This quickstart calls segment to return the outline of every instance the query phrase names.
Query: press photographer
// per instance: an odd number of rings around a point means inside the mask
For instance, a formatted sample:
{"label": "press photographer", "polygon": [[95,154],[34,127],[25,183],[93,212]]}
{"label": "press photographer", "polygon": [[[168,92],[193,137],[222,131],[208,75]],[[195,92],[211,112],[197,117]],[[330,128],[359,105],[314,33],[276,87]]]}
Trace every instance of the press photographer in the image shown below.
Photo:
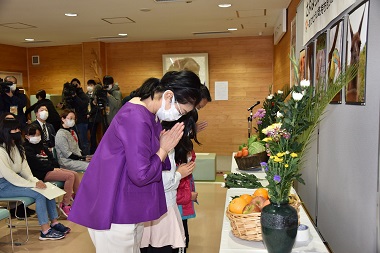
{"label": "press photographer", "polygon": [[71,109],[75,111],[77,119],[76,125],[78,132],[80,144],[80,148],[85,155],[87,155],[89,151],[88,148],[88,141],[87,137],[88,121],[87,117],[89,98],[83,90],[81,86],[80,82],[76,77],[69,83],[65,83],[62,92],[63,104],[62,106],[58,105],[61,109]]}
{"label": "press photographer", "polygon": [[107,75],[103,77],[103,90],[102,94],[105,94],[99,97],[101,98],[105,98],[106,100],[105,111],[107,118],[108,125],[112,123],[111,122],[113,118],[121,107],[122,97],[118,84],[115,84],[112,76],[107,76]]}

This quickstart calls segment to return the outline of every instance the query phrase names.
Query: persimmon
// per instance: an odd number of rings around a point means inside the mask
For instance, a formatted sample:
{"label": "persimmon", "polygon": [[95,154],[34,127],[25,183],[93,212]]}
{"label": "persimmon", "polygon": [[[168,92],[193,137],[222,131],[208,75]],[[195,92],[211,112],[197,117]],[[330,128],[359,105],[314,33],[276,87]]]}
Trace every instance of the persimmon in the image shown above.
{"label": "persimmon", "polygon": [[250,194],[244,194],[240,195],[240,198],[244,199],[245,201],[246,199],[247,204],[250,203],[253,198]]}
{"label": "persimmon", "polygon": [[238,151],[235,156],[236,157],[240,158],[241,156],[242,158],[242,151]]}
{"label": "persimmon", "polygon": [[258,188],[254,193],[252,196],[254,197],[256,196],[260,196],[267,200],[269,199],[268,190],[264,188]]}
{"label": "persimmon", "polygon": [[242,156],[245,157],[249,155],[249,153],[248,149],[244,149],[246,150],[242,150]]}
{"label": "persimmon", "polygon": [[236,214],[242,214],[245,207],[248,203],[242,198],[239,197],[232,200],[229,205],[229,211]]}
{"label": "persimmon", "polygon": [[245,145],[242,149],[242,151],[247,150],[248,150],[248,147],[246,146]]}

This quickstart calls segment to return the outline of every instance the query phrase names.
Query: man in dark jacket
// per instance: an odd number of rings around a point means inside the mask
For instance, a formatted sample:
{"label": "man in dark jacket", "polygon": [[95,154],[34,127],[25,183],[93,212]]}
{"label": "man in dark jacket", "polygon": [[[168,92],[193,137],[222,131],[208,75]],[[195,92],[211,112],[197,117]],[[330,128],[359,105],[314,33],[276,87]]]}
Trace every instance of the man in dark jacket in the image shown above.
{"label": "man in dark jacket", "polygon": [[50,99],[46,99],[46,91],[44,90],[38,90],[36,94],[36,99],[37,97],[38,101],[27,109],[26,108],[25,114],[28,115],[33,111],[35,111],[35,108],[42,104],[45,105],[48,111],[48,115],[49,115],[48,119],[45,121],[53,125],[55,132],[57,132],[61,126],[61,122],[59,114],[56,109],[51,100]]}
{"label": "man in dark jacket", "polygon": [[41,134],[41,143],[47,148],[51,151],[52,151],[52,149],[55,145],[55,138],[56,132],[52,124],[48,123],[47,120],[50,116],[50,115],[47,108],[48,107],[43,104],[38,104],[40,105],[35,106],[34,111],[36,116],[36,120],[31,124],[35,124],[38,128]]}

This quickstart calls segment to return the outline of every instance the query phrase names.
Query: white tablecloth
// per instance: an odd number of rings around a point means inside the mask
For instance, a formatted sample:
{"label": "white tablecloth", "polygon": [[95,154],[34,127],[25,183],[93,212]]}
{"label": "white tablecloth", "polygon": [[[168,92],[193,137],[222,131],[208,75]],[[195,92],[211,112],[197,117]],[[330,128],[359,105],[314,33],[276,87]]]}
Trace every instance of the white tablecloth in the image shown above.
{"label": "white tablecloth", "polygon": [[[258,242],[243,240],[235,237],[232,233],[229,219],[224,214],[220,247],[220,253],[234,253],[249,252],[266,253],[267,251],[263,243],[264,242]],[[307,215],[303,207],[300,205],[300,223],[308,226],[310,230],[310,237],[308,241],[304,242],[296,242],[293,248],[292,253],[327,253],[329,252],[317,232]],[[230,197],[240,195],[246,193],[251,194],[255,191],[253,189],[237,188],[232,188],[227,190],[224,213],[232,198]],[[231,172],[237,173],[242,172],[237,169],[236,162],[232,156]],[[254,174],[260,178],[265,178],[265,173],[261,172],[254,172]],[[253,173],[252,171],[247,173]]]}

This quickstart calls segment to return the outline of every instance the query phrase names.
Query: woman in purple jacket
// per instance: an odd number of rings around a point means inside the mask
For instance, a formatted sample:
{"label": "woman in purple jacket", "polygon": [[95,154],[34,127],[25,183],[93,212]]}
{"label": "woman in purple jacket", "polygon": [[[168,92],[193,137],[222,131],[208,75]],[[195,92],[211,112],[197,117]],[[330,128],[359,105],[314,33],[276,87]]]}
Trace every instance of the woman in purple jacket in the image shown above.
{"label": "woman in purple jacket", "polygon": [[162,131],[160,121],[175,121],[193,109],[201,101],[200,90],[201,83],[197,75],[189,71],[167,72],[161,79],[150,78],[137,90],[134,97],[120,109],[102,139],[82,180],[68,219],[89,228],[89,232],[97,252],[128,252],[138,253],[143,229],[143,222],[157,219],[167,211],[164,190],[162,180],[162,170],[170,170],[170,163],[167,157],[168,152],[174,148],[183,135],[184,123],[178,123],[170,131]]}

